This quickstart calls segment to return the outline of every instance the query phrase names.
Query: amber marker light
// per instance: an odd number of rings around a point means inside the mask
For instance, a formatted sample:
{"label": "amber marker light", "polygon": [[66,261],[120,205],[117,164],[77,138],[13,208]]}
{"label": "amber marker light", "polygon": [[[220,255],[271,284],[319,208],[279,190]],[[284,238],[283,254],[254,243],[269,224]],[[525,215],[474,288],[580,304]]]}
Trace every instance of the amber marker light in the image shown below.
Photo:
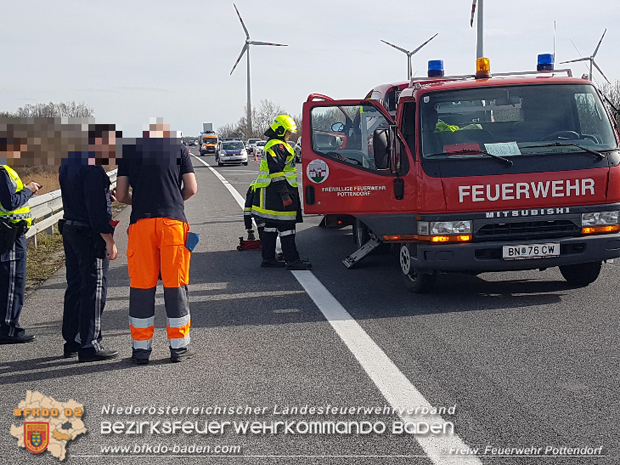
{"label": "amber marker light", "polygon": [[584,234],[608,233],[616,232],[620,231],[620,225],[608,225],[606,226],[583,227],[581,231],[583,235]]}
{"label": "amber marker light", "polygon": [[476,78],[487,78],[491,77],[490,64],[490,59],[482,57],[477,59],[476,64]]}
{"label": "amber marker light", "polygon": [[473,240],[471,235],[460,235],[456,237],[459,242],[465,242]]}

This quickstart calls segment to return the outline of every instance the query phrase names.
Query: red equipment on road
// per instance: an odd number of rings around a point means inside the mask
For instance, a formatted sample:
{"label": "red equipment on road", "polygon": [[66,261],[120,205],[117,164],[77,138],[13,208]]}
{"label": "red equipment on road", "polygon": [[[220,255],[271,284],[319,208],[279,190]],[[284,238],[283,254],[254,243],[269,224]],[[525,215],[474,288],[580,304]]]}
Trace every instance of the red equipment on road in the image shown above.
{"label": "red equipment on road", "polygon": [[237,250],[240,251],[247,250],[260,249],[262,244],[260,240],[244,240],[244,238],[243,237],[239,237],[239,245],[237,246]]}

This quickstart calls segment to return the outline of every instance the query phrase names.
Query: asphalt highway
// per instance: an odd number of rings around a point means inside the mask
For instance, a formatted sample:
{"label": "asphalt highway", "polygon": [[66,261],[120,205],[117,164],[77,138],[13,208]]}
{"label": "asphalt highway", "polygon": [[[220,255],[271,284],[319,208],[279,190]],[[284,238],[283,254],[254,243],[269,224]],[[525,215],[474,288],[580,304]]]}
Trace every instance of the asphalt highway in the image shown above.
{"label": "asphalt highway", "polygon": [[[192,256],[190,293],[194,358],[177,364],[169,363],[162,289],[158,289],[154,348],[150,365],[133,365],[127,312],[129,285],[125,255],[130,206],[121,213],[116,235],[120,257],[111,263],[107,304],[103,317],[104,347],[121,351],[118,360],[83,364],[62,357],[61,319],[64,287],[64,268],[27,298],[21,324],[37,336],[35,343],[0,347],[0,463],[58,463],[48,452],[36,456],[20,447],[10,433],[11,424],[22,425],[12,414],[29,389],[63,402],[72,399],[84,405],[86,434],[67,444],[67,464],[298,464],[620,464],[619,406],[618,270],[616,264],[605,264],[599,280],[584,289],[567,286],[558,270],[440,276],[434,294],[417,296],[404,288],[396,256],[388,251],[369,256],[356,269],[347,270],[340,261],[355,250],[351,228],[335,229],[319,228],[320,217],[307,216],[298,227],[297,242],[302,256],[310,259],[315,267],[310,273],[260,268],[260,251],[237,251],[238,237],[244,234],[241,200],[259,165],[217,167],[213,155],[200,157],[192,146],[199,193],[185,204],[191,228],[201,239]],[[190,422],[202,430],[208,421],[215,428],[211,433],[161,432],[163,422]],[[141,434],[127,433],[131,423],[146,423]],[[256,422],[256,431],[234,431],[244,422]],[[140,413],[109,413],[117,408],[141,408]],[[196,454],[196,448],[207,446],[212,450]],[[425,424],[438,430],[424,433]],[[118,433],[109,430],[118,421]],[[187,409],[173,414],[174,407]]]}

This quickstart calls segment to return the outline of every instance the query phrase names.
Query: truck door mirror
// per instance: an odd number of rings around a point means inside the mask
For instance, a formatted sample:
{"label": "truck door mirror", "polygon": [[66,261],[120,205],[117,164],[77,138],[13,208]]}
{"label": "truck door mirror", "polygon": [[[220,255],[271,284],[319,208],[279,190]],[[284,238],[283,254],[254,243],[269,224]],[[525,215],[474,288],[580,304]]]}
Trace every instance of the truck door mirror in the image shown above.
{"label": "truck door mirror", "polygon": [[375,163],[375,167],[380,170],[389,168],[390,156],[390,140],[387,128],[378,128],[373,133],[373,151]]}
{"label": "truck door mirror", "polygon": [[345,127],[343,123],[341,122],[335,122],[331,127],[332,131],[337,132],[344,132]]}

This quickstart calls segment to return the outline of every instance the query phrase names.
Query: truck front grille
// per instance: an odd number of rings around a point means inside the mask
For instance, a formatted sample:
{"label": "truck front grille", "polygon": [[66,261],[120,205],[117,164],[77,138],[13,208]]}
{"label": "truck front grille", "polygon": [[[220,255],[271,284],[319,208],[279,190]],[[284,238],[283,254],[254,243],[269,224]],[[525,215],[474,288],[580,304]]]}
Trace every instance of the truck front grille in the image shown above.
{"label": "truck front grille", "polygon": [[517,222],[498,223],[486,224],[476,231],[474,235],[475,240],[480,241],[500,240],[535,239],[557,238],[568,236],[576,236],[580,234],[581,230],[580,226],[569,220],[553,220],[549,221],[539,221]]}

